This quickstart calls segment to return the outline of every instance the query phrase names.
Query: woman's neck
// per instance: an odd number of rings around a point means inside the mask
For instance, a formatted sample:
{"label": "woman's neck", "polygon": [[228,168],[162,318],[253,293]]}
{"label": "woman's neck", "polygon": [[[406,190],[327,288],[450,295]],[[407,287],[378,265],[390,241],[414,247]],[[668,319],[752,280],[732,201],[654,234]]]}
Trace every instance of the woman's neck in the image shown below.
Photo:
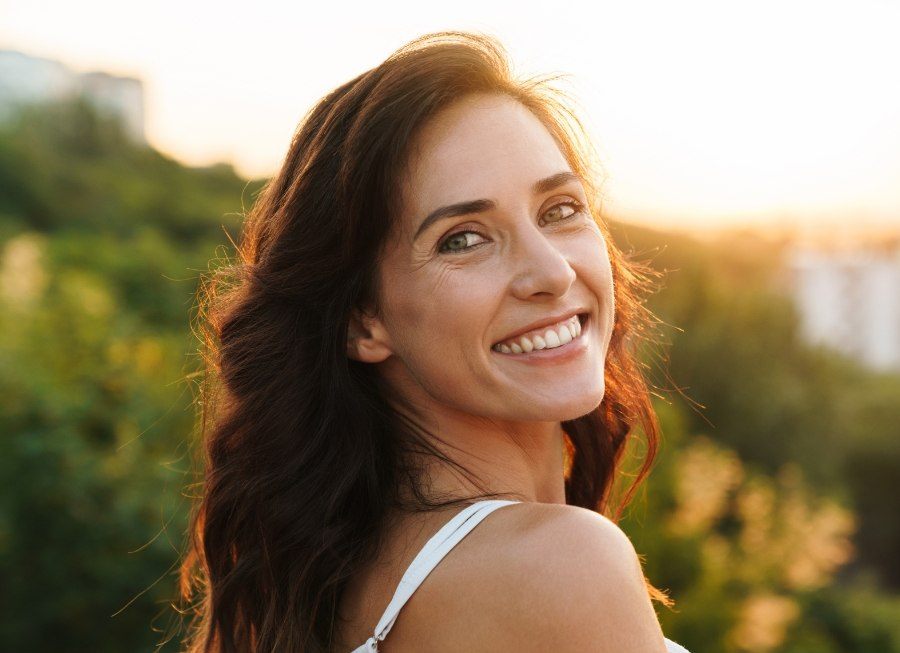
{"label": "woman's neck", "polygon": [[[447,419],[433,413],[425,436],[429,443],[444,455],[470,472],[475,482],[454,466],[432,457],[415,467],[426,470],[428,494],[439,498],[464,497],[485,492],[496,492],[524,501],[565,504],[564,462],[565,458],[565,433],[559,422],[534,422],[499,425],[495,421],[466,419],[462,420]],[[440,439],[427,434],[437,434]]]}

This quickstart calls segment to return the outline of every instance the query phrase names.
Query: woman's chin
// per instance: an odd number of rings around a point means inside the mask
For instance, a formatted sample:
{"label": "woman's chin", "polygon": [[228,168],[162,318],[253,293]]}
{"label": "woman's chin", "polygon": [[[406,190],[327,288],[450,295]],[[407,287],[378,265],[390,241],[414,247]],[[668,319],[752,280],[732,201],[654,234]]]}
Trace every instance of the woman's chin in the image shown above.
{"label": "woman's chin", "polygon": [[554,392],[535,394],[533,390],[522,392],[518,400],[522,403],[524,413],[531,415],[531,419],[535,421],[565,421],[575,419],[591,412],[601,404],[604,396],[604,387],[602,383],[598,388],[592,388],[589,392],[585,390],[584,386],[580,387],[576,397],[574,393]]}

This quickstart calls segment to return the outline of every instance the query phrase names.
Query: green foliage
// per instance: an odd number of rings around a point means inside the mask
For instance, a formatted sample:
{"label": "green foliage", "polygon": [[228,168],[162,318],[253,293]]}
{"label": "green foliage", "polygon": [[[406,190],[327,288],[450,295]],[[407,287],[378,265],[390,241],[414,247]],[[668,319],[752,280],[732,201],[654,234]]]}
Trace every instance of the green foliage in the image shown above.
{"label": "green foliage", "polygon": [[197,365],[190,321],[199,274],[227,240],[223,227],[235,235],[247,185],[227,166],[190,170],[150,149],[129,142],[115,122],[96,115],[78,102],[25,111],[0,131],[0,443],[0,474],[5,490],[0,501],[0,566],[5,580],[0,591],[0,639],[9,650],[112,651],[148,649],[161,640],[176,616],[169,605],[175,594],[174,568],[182,545],[189,503],[182,494],[189,462],[187,447],[195,424],[189,376]]}
{"label": "green foliage", "polygon": [[[183,467],[186,438],[192,427],[188,390],[179,380],[190,337],[184,332],[149,332],[134,315],[122,311],[109,284],[99,275],[86,269],[59,268],[45,261],[45,239],[27,234],[6,242],[0,281],[5,292],[0,328],[4,336],[0,344],[0,472],[5,488],[0,505],[0,567],[4,569],[2,630],[4,643],[12,650],[121,651],[121,642],[154,643],[148,621],[171,593],[171,579],[164,576],[181,544],[185,507],[178,493],[184,477],[172,461]],[[136,603],[115,617],[111,617],[136,596]],[[158,576],[166,581],[154,588]]]}
{"label": "green foliage", "polygon": [[[778,291],[782,251],[776,243],[767,250],[751,239],[746,244],[737,238],[711,246],[662,233],[630,227],[620,238],[636,245],[638,251],[650,252],[650,243],[665,244],[667,248],[652,259],[654,267],[666,272],[664,289],[649,305],[664,323],[663,332],[670,344],[667,370],[672,380],[696,405],[688,414],[690,431],[709,431],[712,437],[734,448],[744,461],[773,474],[786,461],[798,461],[818,483],[840,485],[840,442],[845,436],[846,413],[835,419],[836,413],[853,409],[844,403],[847,386],[843,377],[853,366],[828,352],[804,346],[799,340],[799,319],[788,296]],[[818,451],[814,458],[803,454],[812,450]]]}
{"label": "green foliage", "polygon": [[[666,631],[689,648],[729,651],[900,651],[895,605],[874,587],[862,591],[855,582],[861,572],[875,571],[882,586],[898,587],[896,550],[900,550],[894,486],[900,471],[896,425],[900,423],[900,376],[872,373],[838,354],[800,342],[798,317],[785,293],[781,244],[745,237],[704,244],[690,238],[617,224],[613,230],[619,246],[665,273],[661,291],[649,304],[659,319],[668,357],[661,361],[648,357],[659,390],[668,392],[657,407],[664,430],[664,448],[640,502],[623,525],[646,557],[650,580],[671,591],[679,612],[661,614]],[[884,598],[883,609],[872,609],[864,622],[847,607],[857,600],[873,604]],[[747,509],[754,501],[766,507],[756,511],[766,519],[749,520]],[[742,552],[741,540],[753,541],[753,546]]]}
{"label": "green foliage", "polygon": [[[221,240],[219,226],[224,224],[233,234],[239,229],[244,185],[230,166],[222,164],[205,168],[187,168],[153,149],[129,142],[116,119],[98,116],[84,100],[43,106],[20,112],[0,132],[0,207],[0,212],[19,216],[32,228],[44,231],[66,229],[98,231],[126,236],[149,225],[167,233],[171,238],[191,244],[201,238]],[[258,181],[250,191],[258,190]]]}

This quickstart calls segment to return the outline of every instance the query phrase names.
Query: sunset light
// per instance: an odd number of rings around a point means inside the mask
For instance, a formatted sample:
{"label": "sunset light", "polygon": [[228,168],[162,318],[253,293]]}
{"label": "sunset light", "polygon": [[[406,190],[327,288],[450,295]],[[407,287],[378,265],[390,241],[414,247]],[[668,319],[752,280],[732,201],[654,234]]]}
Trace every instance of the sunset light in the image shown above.
{"label": "sunset light", "polygon": [[895,69],[900,57],[900,5],[888,2],[613,2],[507,5],[465,1],[446,6],[406,2],[361,5],[346,14],[269,1],[254,5],[168,1],[144,5],[140,14],[119,2],[92,0],[78,3],[45,2],[5,4],[0,21],[0,47],[56,59],[78,71],[101,70],[144,80],[147,136],[154,146],[191,165],[231,161],[244,176],[267,176],[274,172],[303,113],[330,88],[378,62],[400,44],[427,30],[476,28],[499,36],[525,74],[562,73],[569,77],[563,85],[580,100],[605,167],[607,211],[629,220],[679,228],[741,224],[846,228],[890,228],[900,223],[900,90]]}

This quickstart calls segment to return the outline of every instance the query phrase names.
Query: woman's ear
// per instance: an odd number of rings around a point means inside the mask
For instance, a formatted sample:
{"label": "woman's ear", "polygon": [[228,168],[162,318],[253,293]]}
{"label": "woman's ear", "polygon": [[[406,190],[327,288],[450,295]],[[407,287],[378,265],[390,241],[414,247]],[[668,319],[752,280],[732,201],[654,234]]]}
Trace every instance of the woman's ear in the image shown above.
{"label": "woman's ear", "polygon": [[389,337],[380,320],[373,314],[354,308],[351,312],[348,328],[347,356],[352,359],[368,363],[376,363],[381,362],[393,354]]}

